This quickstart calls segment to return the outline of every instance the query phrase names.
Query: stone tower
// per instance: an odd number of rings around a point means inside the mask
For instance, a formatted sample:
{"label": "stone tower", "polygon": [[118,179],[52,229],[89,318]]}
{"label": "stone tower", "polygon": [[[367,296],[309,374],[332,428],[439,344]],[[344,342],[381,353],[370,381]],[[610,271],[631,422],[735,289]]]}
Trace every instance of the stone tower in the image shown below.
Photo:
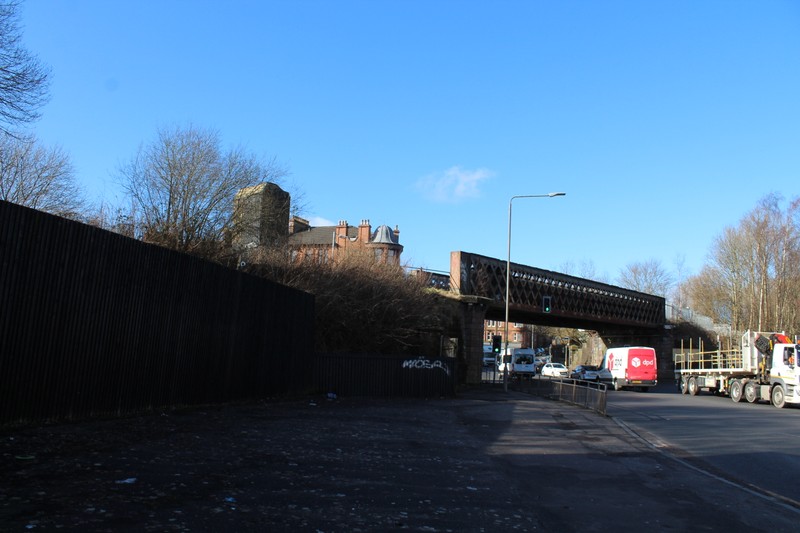
{"label": "stone tower", "polygon": [[285,239],[288,235],[290,207],[290,195],[274,183],[268,182],[238,190],[234,200],[234,230],[233,243],[234,247],[241,250],[274,243]]}

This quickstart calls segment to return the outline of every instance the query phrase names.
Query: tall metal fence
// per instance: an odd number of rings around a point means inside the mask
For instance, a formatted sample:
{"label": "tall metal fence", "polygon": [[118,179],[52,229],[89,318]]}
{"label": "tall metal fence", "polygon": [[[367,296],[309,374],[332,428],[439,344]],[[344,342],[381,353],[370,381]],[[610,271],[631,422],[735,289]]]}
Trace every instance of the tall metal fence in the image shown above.
{"label": "tall metal fence", "polygon": [[307,391],[311,386],[313,346],[314,296],[199,259],[0,200],[0,425],[75,419],[100,415],[118,415],[175,406],[220,402]]}
{"label": "tall metal fence", "polygon": [[315,389],[321,393],[347,396],[431,398],[456,395],[456,359],[447,357],[357,354],[325,354],[317,356],[314,374]]}

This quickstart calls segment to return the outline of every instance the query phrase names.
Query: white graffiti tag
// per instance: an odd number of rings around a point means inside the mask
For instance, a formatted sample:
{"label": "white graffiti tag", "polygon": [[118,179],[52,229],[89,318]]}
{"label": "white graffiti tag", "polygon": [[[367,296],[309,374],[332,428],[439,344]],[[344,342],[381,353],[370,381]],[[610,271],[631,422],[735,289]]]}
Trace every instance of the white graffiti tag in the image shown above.
{"label": "white graffiti tag", "polygon": [[432,370],[438,369],[444,371],[448,377],[450,374],[450,370],[444,362],[440,360],[432,360],[421,357],[417,359],[408,359],[403,362],[402,368]]}

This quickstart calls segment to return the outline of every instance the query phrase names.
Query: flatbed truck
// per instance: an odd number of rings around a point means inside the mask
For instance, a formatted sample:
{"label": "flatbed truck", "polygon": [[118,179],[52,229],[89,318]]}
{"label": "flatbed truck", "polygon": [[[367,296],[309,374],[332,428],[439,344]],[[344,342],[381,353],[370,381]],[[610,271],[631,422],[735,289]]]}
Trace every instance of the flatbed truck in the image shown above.
{"label": "flatbed truck", "polygon": [[735,402],[746,400],[751,404],[761,400],[768,401],[779,409],[788,404],[800,404],[800,369],[797,364],[797,357],[800,351],[797,339],[791,340],[783,333],[767,332],[754,332],[748,330],[742,335],[740,347],[727,350],[699,351],[681,349],[674,357],[676,382],[683,394],[697,395],[702,388],[719,395],[727,395]]}

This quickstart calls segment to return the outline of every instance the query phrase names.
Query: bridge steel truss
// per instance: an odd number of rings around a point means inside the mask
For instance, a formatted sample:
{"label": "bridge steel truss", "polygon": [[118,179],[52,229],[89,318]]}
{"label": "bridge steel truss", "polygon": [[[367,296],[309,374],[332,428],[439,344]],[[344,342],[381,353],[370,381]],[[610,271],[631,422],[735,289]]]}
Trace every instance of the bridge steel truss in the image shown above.
{"label": "bridge steel truss", "polygon": [[[602,332],[624,329],[628,331],[662,329],[665,323],[665,298],[586,279],[528,266],[512,263],[509,290],[509,321],[542,325],[593,329]],[[500,260],[462,251],[451,252],[450,289],[464,296],[478,297],[486,303],[486,318],[504,321],[506,277],[506,261]],[[549,297],[551,308],[549,314],[543,311],[544,297]]]}

